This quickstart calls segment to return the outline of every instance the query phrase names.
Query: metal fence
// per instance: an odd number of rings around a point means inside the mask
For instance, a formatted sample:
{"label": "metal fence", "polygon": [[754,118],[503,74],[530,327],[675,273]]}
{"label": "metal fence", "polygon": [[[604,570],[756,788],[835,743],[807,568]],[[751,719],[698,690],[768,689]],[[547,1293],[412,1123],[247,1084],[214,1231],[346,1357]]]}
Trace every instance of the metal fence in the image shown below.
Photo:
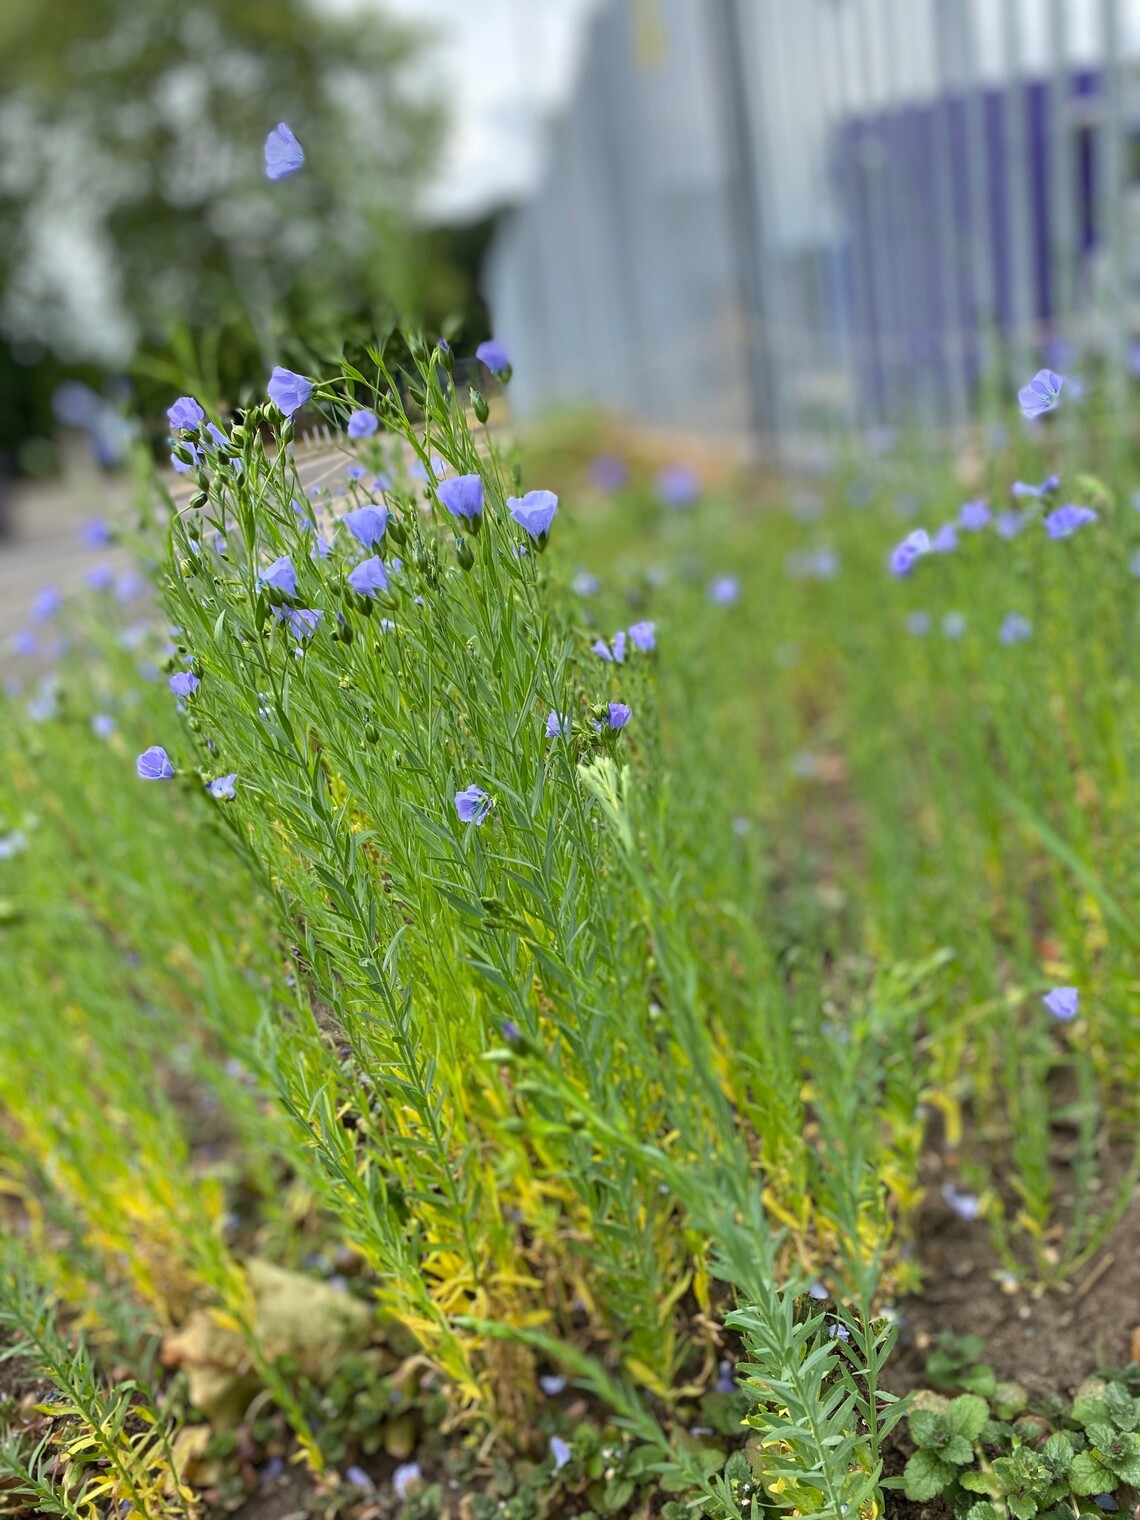
{"label": "metal fence", "polygon": [[504,222],[492,251],[487,289],[498,332],[516,359],[512,403],[528,415],[560,404],[595,403],[657,425],[750,436],[790,457],[805,457],[834,429],[967,420],[1039,363],[1103,373],[1118,400],[1125,396],[1140,289],[1140,0],[607,0],[595,20],[572,105],[551,132],[547,170],[539,192]]}

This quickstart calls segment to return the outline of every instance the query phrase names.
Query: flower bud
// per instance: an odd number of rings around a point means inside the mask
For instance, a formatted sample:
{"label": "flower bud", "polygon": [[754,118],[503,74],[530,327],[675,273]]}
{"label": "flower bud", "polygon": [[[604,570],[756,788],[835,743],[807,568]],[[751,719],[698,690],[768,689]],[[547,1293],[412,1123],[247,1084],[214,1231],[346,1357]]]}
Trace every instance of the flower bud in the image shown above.
{"label": "flower bud", "polygon": [[201,489],[192,496],[189,503],[189,507],[194,510],[200,510],[208,505],[209,499],[208,493]]}
{"label": "flower bud", "polygon": [[379,732],[374,724],[368,723],[364,729],[364,737],[367,742],[371,744],[376,744],[379,740]]}
{"label": "flower bud", "polygon": [[479,422],[486,423],[489,415],[489,408],[487,400],[481,391],[476,386],[471,386],[469,393],[471,406]]}
{"label": "flower bud", "polygon": [[466,571],[470,571],[474,564],[474,555],[470,545],[461,535],[456,537],[456,556],[461,567]]}
{"label": "flower bud", "polygon": [[386,532],[389,538],[399,546],[405,546],[407,538],[406,529],[399,519],[390,514],[387,521]]}
{"label": "flower bud", "polygon": [[195,462],[195,455],[191,445],[184,442],[177,442],[172,451],[174,456],[178,461],[187,465],[193,465]]}
{"label": "flower bud", "polygon": [[286,445],[293,442],[295,434],[295,427],[293,418],[289,417],[279,431],[279,435],[282,443]]}

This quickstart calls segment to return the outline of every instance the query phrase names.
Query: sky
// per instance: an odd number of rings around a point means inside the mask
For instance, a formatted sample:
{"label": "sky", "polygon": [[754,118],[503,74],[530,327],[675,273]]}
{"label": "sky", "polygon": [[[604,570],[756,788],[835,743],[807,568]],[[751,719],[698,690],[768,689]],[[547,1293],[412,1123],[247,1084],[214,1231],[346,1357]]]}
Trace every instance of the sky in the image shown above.
{"label": "sky", "polygon": [[545,125],[571,92],[585,24],[599,0],[334,0],[342,10],[377,8],[399,19],[415,23],[435,38],[424,61],[426,87],[440,89],[451,114],[451,129],[442,163],[426,196],[425,213],[436,220],[466,220],[528,193],[541,175]]}

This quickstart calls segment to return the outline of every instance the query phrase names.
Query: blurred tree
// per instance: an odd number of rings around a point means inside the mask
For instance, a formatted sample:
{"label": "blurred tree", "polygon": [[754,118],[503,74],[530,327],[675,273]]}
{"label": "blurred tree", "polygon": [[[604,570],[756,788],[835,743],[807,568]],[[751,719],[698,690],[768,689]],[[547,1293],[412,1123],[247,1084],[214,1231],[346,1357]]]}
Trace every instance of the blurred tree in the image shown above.
{"label": "blurred tree", "polygon": [[[414,306],[439,273],[424,268],[408,209],[437,141],[439,120],[422,89],[409,91],[416,38],[375,12],[335,13],[316,0],[3,0],[0,10],[0,332],[17,348],[41,343],[61,360],[160,375],[163,356],[192,357],[205,383],[228,393],[279,357],[283,336],[317,346],[388,299]],[[263,143],[278,120],[287,121],[304,146],[308,163],[298,174],[274,184],[264,176]]]}

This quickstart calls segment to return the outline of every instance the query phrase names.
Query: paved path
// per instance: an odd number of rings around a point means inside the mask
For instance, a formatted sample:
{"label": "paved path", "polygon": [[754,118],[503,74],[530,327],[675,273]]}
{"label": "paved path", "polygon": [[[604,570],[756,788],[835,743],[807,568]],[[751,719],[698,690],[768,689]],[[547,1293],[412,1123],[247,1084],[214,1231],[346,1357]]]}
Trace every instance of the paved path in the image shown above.
{"label": "paved path", "polygon": [[[79,587],[87,570],[98,561],[126,569],[131,559],[125,550],[113,548],[93,549],[83,544],[83,529],[94,517],[113,523],[129,512],[134,485],[128,476],[91,472],[77,472],[64,481],[19,483],[13,488],[12,535],[0,541],[0,667],[7,662],[10,636],[25,625],[33,598],[40,588],[50,584],[65,593]],[[344,451],[323,445],[299,457],[300,475],[305,488],[332,480],[351,457]],[[172,476],[170,485],[177,501],[190,493],[182,481]]]}

